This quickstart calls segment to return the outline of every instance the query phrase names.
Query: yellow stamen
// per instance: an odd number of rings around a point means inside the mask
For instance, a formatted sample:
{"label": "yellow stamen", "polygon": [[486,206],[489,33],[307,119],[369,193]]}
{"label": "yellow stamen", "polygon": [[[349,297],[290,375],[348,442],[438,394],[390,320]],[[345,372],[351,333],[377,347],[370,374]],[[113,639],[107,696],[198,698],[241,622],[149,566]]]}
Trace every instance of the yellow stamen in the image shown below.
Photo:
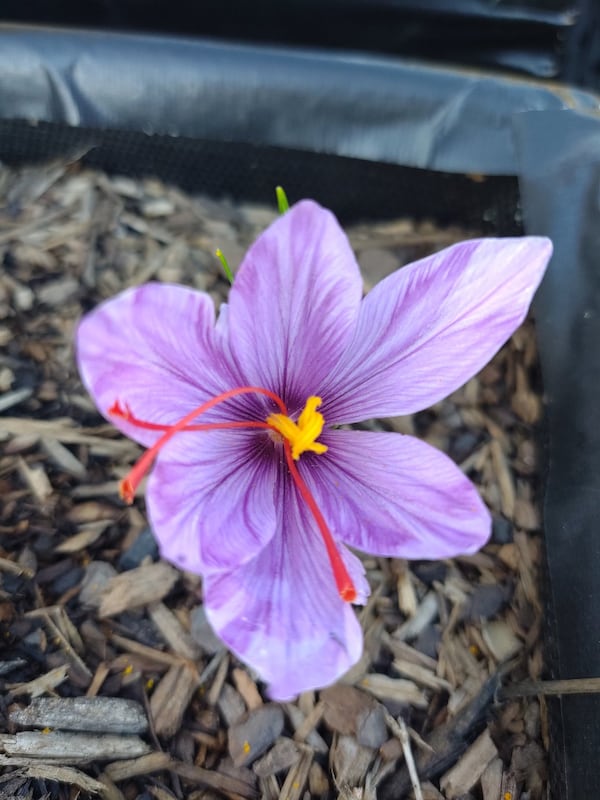
{"label": "yellow stamen", "polygon": [[322,398],[315,396],[310,396],[307,400],[304,408],[296,423],[286,415],[279,413],[270,414],[265,421],[287,440],[291,447],[293,459],[297,461],[302,453],[309,451],[319,454],[326,452],[327,446],[315,440],[321,435],[324,424],[324,416],[315,410],[322,404]]}

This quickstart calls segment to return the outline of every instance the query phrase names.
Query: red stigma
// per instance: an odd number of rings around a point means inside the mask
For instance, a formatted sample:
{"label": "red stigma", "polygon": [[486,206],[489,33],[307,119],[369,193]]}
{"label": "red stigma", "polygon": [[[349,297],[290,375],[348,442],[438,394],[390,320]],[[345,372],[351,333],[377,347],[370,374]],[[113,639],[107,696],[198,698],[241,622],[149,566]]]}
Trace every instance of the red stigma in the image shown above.
{"label": "red stigma", "polygon": [[301,476],[294,460],[289,442],[284,439],[284,449],[289,470],[296,485],[313,516],[321,534],[329,558],[338,592],[341,598],[346,602],[354,602],[357,597],[357,592],[325,520],[311,492]]}

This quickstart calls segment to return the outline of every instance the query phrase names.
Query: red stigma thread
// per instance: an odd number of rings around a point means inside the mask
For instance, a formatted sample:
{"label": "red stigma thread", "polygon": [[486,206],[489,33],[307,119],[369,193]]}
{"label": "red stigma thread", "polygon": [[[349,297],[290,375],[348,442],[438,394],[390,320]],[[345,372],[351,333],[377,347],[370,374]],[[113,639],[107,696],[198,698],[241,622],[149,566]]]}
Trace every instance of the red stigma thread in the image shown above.
{"label": "red stigma thread", "polygon": [[292,455],[291,447],[288,441],[284,439],[284,449],[289,470],[296,485],[313,516],[321,534],[324,542],[333,572],[336,585],[341,598],[347,602],[354,602],[358,596],[351,578],[336,546],[331,533],[323,516],[317,504],[308,487],[301,476]]}
{"label": "red stigma thread", "polygon": [[[172,439],[175,434],[187,428],[189,423],[197,417],[223,401],[242,394],[255,393],[263,394],[273,400],[283,413],[286,413],[286,407],[282,400],[274,393],[260,387],[241,387],[227,391],[214,397],[194,409],[172,426],[158,426],[158,430],[164,430],[163,434],[141,457],[135,464],[128,474],[120,483],[120,494],[123,500],[129,504],[133,502],[135,492],[141,481],[150,468],[159,451]],[[126,405],[125,411],[117,398],[109,410],[129,422],[145,429],[157,430],[154,424],[137,420]],[[198,428],[206,430],[220,428],[241,427],[238,423],[220,423],[208,424]],[[266,423],[249,421],[244,423],[244,427],[252,427],[269,428]]]}
{"label": "red stigma thread", "polygon": [[[127,404],[123,407],[118,398],[108,410],[109,415],[116,416],[137,427],[148,430],[163,431],[163,435],[143,454],[120,484],[120,494],[123,500],[129,504],[133,502],[136,490],[162,448],[177,433],[184,431],[216,430],[220,429],[253,428],[272,430],[279,434],[278,430],[267,422],[257,421],[230,421],[190,425],[194,419],[218,404],[241,394],[257,393],[268,397],[275,402],[283,415],[288,416],[287,409],[282,399],[274,393],[261,387],[239,387],[221,394],[200,405],[181,419],[174,425],[164,425],[143,421],[134,415]],[[341,598],[346,602],[354,602],[357,597],[357,592],[325,520],[311,492],[302,478],[294,461],[290,442],[284,438],[283,445],[289,471],[301,495],[314,518],[322,537],[332,569],[336,586]]]}

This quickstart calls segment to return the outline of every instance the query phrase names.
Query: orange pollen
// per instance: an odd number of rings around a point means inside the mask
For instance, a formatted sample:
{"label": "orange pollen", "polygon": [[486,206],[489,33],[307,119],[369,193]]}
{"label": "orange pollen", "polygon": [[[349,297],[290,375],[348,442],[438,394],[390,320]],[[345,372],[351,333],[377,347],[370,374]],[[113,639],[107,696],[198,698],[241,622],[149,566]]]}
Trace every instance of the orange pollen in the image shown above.
{"label": "orange pollen", "polygon": [[[320,398],[312,397],[308,399],[306,406],[297,423],[290,421],[285,403],[278,395],[261,387],[244,386],[229,390],[214,397],[194,409],[172,426],[144,421],[136,417],[127,404],[122,405],[118,398],[107,411],[109,415],[119,418],[136,427],[147,430],[162,431],[162,436],[145,452],[120,483],[120,496],[127,504],[132,504],[137,489],[152,465],[159,452],[178,432],[254,428],[269,431],[275,442],[282,441],[288,469],[303,499],[306,503],[316,523],[323,540],[340,597],[348,603],[357,599],[357,592],[327,524],[311,492],[301,476],[295,463],[301,453],[308,450],[320,454],[327,450],[326,446],[315,442],[323,426],[323,417],[314,410],[321,403]],[[195,419],[218,404],[240,395],[253,393],[269,397],[277,406],[280,413],[269,415],[266,421],[243,420],[198,424],[192,424]]]}

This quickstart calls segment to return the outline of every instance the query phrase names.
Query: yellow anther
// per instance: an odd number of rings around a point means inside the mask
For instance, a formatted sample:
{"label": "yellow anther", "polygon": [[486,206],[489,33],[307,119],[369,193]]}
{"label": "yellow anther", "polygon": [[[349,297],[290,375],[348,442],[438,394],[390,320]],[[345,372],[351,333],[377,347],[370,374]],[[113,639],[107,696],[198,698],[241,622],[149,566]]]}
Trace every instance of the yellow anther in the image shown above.
{"label": "yellow anther", "polygon": [[322,404],[321,398],[316,396],[310,396],[307,400],[304,408],[296,423],[285,414],[275,413],[268,416],[266,422],[274,428],[283,437],[288,441],[291,446],[293,459],[297,461],[302,453],[309,451],[319,454],[326,452],[327,446],[315,440],[321,435],[324,424],[324,416],[315,410]]}

